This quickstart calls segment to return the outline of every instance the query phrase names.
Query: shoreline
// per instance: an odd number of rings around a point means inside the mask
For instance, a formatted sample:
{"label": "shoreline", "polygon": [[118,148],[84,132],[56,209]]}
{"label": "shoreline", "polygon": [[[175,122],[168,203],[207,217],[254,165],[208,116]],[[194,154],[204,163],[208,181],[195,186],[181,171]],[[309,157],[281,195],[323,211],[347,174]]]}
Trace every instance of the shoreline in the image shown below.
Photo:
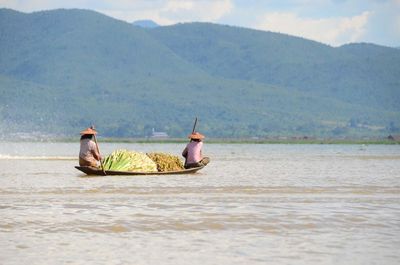
{"label": "shoreline", "polygon": [[[351,139],[319,138],[311,138],[307,139],[301,138],[290,138],[286,139],[280,138],[252,139],[245,138],[241,139],[230,138],[206,138],[204,142],[208,144],[319,144],[323,145],[336,144],[350,144],[358,145],[362,144],[367,145],[371,144],[382,145],[395,145],[400,144],[400,140],[394,140],[385,138]],[[122,138],[98,137],[98,142],[109,143],[128,143],[151,144],[164,144],[187,143],[189,140],[185,138],[168,138],[164,139],[142,138]],[[28,142],[67,143],[79,142],[79,137],[74,138],[68,137],[50,137],[48,138],[13,139],[0,139],[0,142]]]}

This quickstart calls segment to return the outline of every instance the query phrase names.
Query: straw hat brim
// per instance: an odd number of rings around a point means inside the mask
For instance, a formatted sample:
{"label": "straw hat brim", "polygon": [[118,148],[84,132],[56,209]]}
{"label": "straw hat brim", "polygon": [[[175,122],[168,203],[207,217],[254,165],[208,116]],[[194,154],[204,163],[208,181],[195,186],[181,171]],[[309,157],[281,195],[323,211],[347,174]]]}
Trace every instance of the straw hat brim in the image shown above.
{"label": "straw hat brim", "polygon": [[205,138],[205,136],[201,134],[196,132],[197,133],[193,133],[188,136],[189,140],[190,139],[200,140]]}
{"label": "straw hat brim", "polygon": [[94,130],[90,128],[88,128],[80,132],[81,135],[94,135],[98,133]]}

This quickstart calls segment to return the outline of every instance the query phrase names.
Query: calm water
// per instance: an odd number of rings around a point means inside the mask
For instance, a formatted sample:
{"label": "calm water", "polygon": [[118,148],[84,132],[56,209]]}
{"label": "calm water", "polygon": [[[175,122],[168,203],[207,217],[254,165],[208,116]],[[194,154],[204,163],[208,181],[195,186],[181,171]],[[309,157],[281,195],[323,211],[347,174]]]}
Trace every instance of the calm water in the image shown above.
{"label": "calm water", "polygon": [[[86,177],[75,169],[79,144],[61,143],[2,143],[0,145],[0,264],[7,264],[200,264],[400,264],[400,146],[360,145],[226,145],[206,144],[204,152],[211,157],[211,163],[195,175]],[[101,144],[100,149],[104,155],[118,148],[140,151],[162,151],[178,155],[184,146],[176,144]]]}

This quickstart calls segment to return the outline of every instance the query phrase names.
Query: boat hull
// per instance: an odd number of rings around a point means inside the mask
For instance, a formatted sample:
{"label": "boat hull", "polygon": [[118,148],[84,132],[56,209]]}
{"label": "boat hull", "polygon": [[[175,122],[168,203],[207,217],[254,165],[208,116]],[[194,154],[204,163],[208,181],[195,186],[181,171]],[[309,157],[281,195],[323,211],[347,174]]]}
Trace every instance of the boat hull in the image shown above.
{"label": "boat hull", "polygon": [[204,168],[204,166],[193,168],[176,171],[154,172],[142,172],[122,171],[105,170],[106,175],[102,170],[102,169],[97,168],[88,166],[75,166],[75,168],[79,170],[88,175],[102,175],[100,176],[109,175],[166,175],[187,174],[191,174],[196,172]]}

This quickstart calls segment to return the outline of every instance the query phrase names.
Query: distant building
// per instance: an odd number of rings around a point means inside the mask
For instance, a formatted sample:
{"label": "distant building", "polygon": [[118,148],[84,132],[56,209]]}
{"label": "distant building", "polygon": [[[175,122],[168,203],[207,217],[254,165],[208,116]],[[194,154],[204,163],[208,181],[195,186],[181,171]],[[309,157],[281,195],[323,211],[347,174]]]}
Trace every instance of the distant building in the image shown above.
{"label": "distant building", "polygon": [[150,137],[153,138],[160,139],[164,139],[169,137],[167,133],[165,132],[159,132],[155,131],[154,127],[152,130],[152,133]]}
{"label": "distant building", "polygon": [[388,138],[389,140],[396,141],[400,141],[400,135],[389,135]]}

